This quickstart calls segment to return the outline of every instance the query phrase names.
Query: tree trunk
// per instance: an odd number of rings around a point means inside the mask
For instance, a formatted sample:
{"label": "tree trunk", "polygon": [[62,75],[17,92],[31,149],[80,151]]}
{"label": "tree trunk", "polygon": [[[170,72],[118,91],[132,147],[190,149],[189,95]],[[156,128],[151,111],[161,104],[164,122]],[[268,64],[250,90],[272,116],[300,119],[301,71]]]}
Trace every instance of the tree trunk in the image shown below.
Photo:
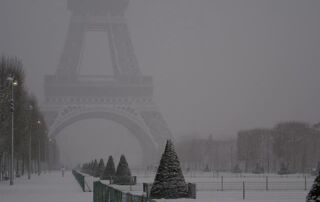
{"label": "tree trunk", "polygon": [[25,155],[23,155],[22,161],[21,172],[22,177],[24,175],[25,167]]}
{"label": "tree trunk", "polygon": [[4,180],[3,179],[3,152],[0,156],[0,181]]}
{"label": "tree trunk", "polygon": [[19,159],[20,158],[16,157],[16,171],[15,169],[16,173],[16,177],[19,177],[20,175],[20,170],[19,166],[20,168],[19,163]]}

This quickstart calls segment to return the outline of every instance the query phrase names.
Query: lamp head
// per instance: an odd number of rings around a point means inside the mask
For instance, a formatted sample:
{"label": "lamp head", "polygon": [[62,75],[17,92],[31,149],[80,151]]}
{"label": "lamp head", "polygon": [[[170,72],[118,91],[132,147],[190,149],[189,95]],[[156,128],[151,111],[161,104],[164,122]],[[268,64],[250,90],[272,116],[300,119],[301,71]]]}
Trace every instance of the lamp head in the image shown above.
{"label": "lamp head", "polygon": [[7,79],[8,81],[12,82],[14,80],[12,76],[8,76]]}
{"label": "lamp head", "polygon": [[12,83],[13,86],[17,86],[18,84],[18,83],[15,79]]}
{"label": "lamp head", "polygon": [[18,81],[13,78],[15,77],[11,76],[8,76],[7,79],[13,86],[17,86],[18,85]]}

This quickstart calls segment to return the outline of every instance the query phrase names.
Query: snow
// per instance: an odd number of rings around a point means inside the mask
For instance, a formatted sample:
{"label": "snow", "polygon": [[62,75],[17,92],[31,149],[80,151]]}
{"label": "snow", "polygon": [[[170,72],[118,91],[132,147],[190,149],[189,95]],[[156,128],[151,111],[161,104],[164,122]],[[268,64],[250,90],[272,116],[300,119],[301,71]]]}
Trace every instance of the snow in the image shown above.
{"label": "snow", "polygon": [[[186,175],[186,181],[196,183],[198,191],[197,192],[197,200],[187,199],[165,200],[167,199],[155,200],[159,202],[231,202],[298,202],[305,201],[310,188],[311,188],[314,178],[314,176],[307,175],[306,179],[304,174],[282,175],[268,174],[269,186],[270,191],[265,191],[266,175],[259,175],[247,174],[237,175],[230,173],[222,173],[218,176],[213,176],[212,174],[200,172],[192,175]],[[131,190],[137,193],[142,190],[142,182],[152,182],[154,179],[154,173],[149,176],[142,175],[137,174],[138,183],[137,186],[128,187],[122,186],[120,190],[127,191]],[[247,189],[246,194],[246,199],[243,201],[242,184],[245,180]],[[221,176],[224,176],[224,189],[227,191],[219,191],[221,184]],[[304,190],[305,183],[305,179],[307,180],[307,190]]]}
{"label": "snow", "polygon": [[[93,199],[92,192],[83,192],[71,173],[72,172],[66,172],[64,177],[62,177],[60,172],[52,172],[47,174],[43,174],[39,176],[35,175],[32,176],[31,180],[27,180],[26,177],[16,178],[14,186],[9,186],[9,181],[0,181],[0,202],[69,202],[92,202]],[[298,202],[305,201],[309,188],[306,192],[302,189],[295,191],[278,191],[274,190],[270,191],[246,191],[246,199],[242,200],[242,191],[197,191],[197,200],[189,199],[167,200],[163,199],[155,201],[160,202]],[[126,192],[131,192],[138,195],[142,194],[142,184],[139,183],[138,186],[122,186],[116,187]],[[303,178],[298,176],[291,176],[283,178],[274,176],[273,180],[278,181],[288,180],[288,185],[297,182],[300,184],[303,182]],[[186,177],[186,181],[211,181],[219,180],[216,178],[193,177],[195,178]],[[144,178],[138,177],[139,182],[152,181],[154,177]],[[259,178],[249,178],[248,176],[245,178],[255,181],[264,180]],[[233,176],[231,176],[231,180],[244,180]],[[229,177],[224,177],[227,182]],[[94,182],[95,178],[89,178]],[[108,184],[108,181],[102,181],[107,184]]]}
{"label": "snow", "polygon": [[[249,174],[235,175],[231,173],[222,173],[218,176],[214,176],[209,173],[198,173],[190,175],[189,174],[185,175],[186,182],[197,183],[197,190],[204,191],[220,191],[221,187],[222,175],[223,177],[223,189],[226,191],[241,191],[242,189],[243,181],[245,184],[246,190],[254,191],[265,191],[267,186],[265,185],[268,180],[268,187],[269,191],[297,191],[306,189],[310,190],[314,180],[315,176],[305,175],[301,174],[285,175],[276,175],[272,174],[262,175],[255,175]],[[137,176],[138,184],[143,182],[152,183],[154,179],[154,174],[149,173],[151,174],[146,176],[141,174]],[[268,179],[265,177],[268,176]],[[132,189],[136,189],[135,187]]]}
{"label": "snow", "polygon": [[244,201],[242,197],[242,192],[198,192],[197,195],[197,199],[193,200],[194,199],[186,199],[166,200],[167,199],[155,200],[158,202],[301,202],[305,201],[306,195],[307,195],[307,191],[298,191],[290,192],[286,191],[282,192],[259,192],[256,191],[252,192],[247,192],[246,194],[246,198]]}
{"label": "snow", "polygon": [[8,181],[0,181],[0,201],[3,202],[21,202],[19,201],[28,202],[91,202],[93,198],[92,192],[83,192],[78,184],[74,178],[71,172],[66,172],[64,177],[62,177],[60,172],[52,172],[47,174],[43,174],[39,176],[33,175],[30,180],[27,180],[26,177],[16,178],[13,186],[10,186]]}

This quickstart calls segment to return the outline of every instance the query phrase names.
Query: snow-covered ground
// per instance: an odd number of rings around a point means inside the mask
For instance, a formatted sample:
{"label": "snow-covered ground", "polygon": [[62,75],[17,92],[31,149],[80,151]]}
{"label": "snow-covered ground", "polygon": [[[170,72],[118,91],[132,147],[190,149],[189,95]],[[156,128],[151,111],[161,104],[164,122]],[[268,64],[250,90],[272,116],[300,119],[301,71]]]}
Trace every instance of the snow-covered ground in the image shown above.
{"label": "snow-covered ground", "polygon": [[15,179],[15,184],[12,186],[10,186],[8,181],[0,181],[0,202],[92,202],[93,199],[92,192],[83,192],[71,173],[72,172],[66,172],[64,177],[61,176],[61,173],[57,172],[53,172],[48,174],[44,174],[39,176],[36,175],[32,176],[31,180],[28,180],[24,177]]}
{"label": "snow-covered ground", "polygon": [[195,200],[190,199],[168,200],[163,199],[161,200],[157,200],[157,202],[212,202],[304,202],[307,192],[303,191],[287,192],[289,191],[281,192],[259,192],[255,191],[253,192],[249,192],[246,194],[246,198],[247,199],[243,200],[241,192],[198,192],[197,195],[197,199]]}
{"label": "snow-covered ground", "polygon": [[[303,191],[310,190],[314,180],[315,176],[307,176],[300,174],[282,176],[278,175],[271,174],[265,175],[260,175],[244,174],[240,176],[232,175],[225,173],[219,176],[211,176],[206,173],[199,173],[199,175],[190,177],[191,176],[186,175],[186,181],[191,183],[195,183],[198,191],[208,192],[227,191],[243,191],[243,183],[244,183],[246,192],[249,191],[270,191],[275,192],[286,191],[290,192],[297,191]],[[129,187],[130,186],[123,186],[123,189],[134,191],[142,191],[142,183],[152,183],[154,179],[154,175],[141,175],[137,174],[137,185]]]}
{"label": "snow-covered ground", "polygon": [[[299,202],[304,201],[315,177],[303,174],[285,175],[268,174],[269,191],[266,191],[266,175],[242,174],[243,175],[228,173],[222,173],[218,176],[214,176],[209,173],[200,172],[192,175],[186,175],[186,181],[196,183],[197,185],[197,199],[195,200],[190,199],[168,200],[156,200],[162,202],[166,201],[171,202],[179,201],[180,202],[186,201],[187,202],[241,202]],[[142,192],[142,182],[147,182],[151,183],[154,179],[154,174],[146,175],[138,173],[138,182],[137,186],[120,186],[120,190],[136,193]],[[243,198],[242,185],[244,181],[246,187],[245,200]],[[224,186],[225,191],[221,191],[221,176],[223,176]],[[306,185],[307,190],[304,190]]]}
{"label": "snow-covered ground", "polygon": [[[39,176],[34,175],[30,181],[24,177],[15,179],[15,183],[13,186],[9,186],[8,181],[0,182],[0,202],[70,202],[92,202],[93,199],[92,192],[83,192],[78,184],[70,172],[66,172],[65,177],[61,177],[61,173],[57,172],[50,173]],[[274,191],[246,191],[246,200],[242,199],[243,195],[242,191],[198,191],[196,200],[187,199],[171,200],[156,200],[160,202],[173,202],[177,201],[182,202],[186,201],[187,202],[299,202],[304,201],[308,191],[301,190],[293,191],[284,190],[282,191]],[[297,176],[290,176],[283,179],[288,179],[288,183],[290,184],[298,182],[300,185],[304,178]],[[186,177],[187,181],[197,181],[206,179],[207,181],[216,180],[219,178]],[[141,194],[142,186],[139,182],[138,186],[132,186],[131,189],[135,194]],[[139,177],[138,182],[152,181],[154,177],[147,177],[143,178]],[[121,186],[122,191],[130,191],[130,186]],[[283,181],[282,177],[269,177],[276,181]],[[240,180],[243,178],[238,178],[234,176],[229,179],[235,180],[236,179]],[[251,178],[249,179],[259,181],[259,178]]]}

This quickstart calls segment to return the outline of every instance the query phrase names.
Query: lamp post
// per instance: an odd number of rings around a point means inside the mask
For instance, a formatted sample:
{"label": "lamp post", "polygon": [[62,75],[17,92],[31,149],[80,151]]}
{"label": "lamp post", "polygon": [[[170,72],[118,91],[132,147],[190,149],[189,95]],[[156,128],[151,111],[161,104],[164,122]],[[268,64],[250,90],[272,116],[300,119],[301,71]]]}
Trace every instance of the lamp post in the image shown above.
{"label": "lamp post", "polygon": [[11,154],[10,171],[10,185],[13,185],[14,177],[13,171],[14,157],[14,86],[17,86],[18,84],[18,82],[13,78],[15,77],[9,76],[7,79],[11,85],[11,98],[10,102],[11,120]]}
{"label": "lamp post", "polygon": [[47,137],[47,130],[43,131],[45,132],[45,139],[43,148],[44,152],[44,158],[45,172],[48,172],[48,161],[47,163],[48,159],[48,155],[47,157],[48,153],[48,145],[49,139]]}
{"label": "lamp post", "polygon": [[52,159],[52,149],[53,139],[51,138],[49,138],[48,147],[48,157],[47,162],[48,168],[48,172],[51,170],[52,164],[51,165]]}
{"label": "lamp post", "polygon": [[[32,132],[31,128],[32,124],[31,122],[29,125],[30,126],[29,129],[28,147],[28,178],[30,181],[31,177],[31,160],[32,162],[31,155],[32,139]],[[30,120],[32,120],[31,116],[33,115],[31,115],[33,108],[34,107],[30,104],[27,110],[29,110],[30,116]]]}
{"label": "lamp post", "polygon": [[40,151],[40,143],[41,143],[39,131],[41,122],[40,120],[37,121],[38,127],[38,140],[39,138],[38,142],[39,140],[38,145],[38,174],[39,176],[41,171],[40,166],[40,160],[41,156]]}

